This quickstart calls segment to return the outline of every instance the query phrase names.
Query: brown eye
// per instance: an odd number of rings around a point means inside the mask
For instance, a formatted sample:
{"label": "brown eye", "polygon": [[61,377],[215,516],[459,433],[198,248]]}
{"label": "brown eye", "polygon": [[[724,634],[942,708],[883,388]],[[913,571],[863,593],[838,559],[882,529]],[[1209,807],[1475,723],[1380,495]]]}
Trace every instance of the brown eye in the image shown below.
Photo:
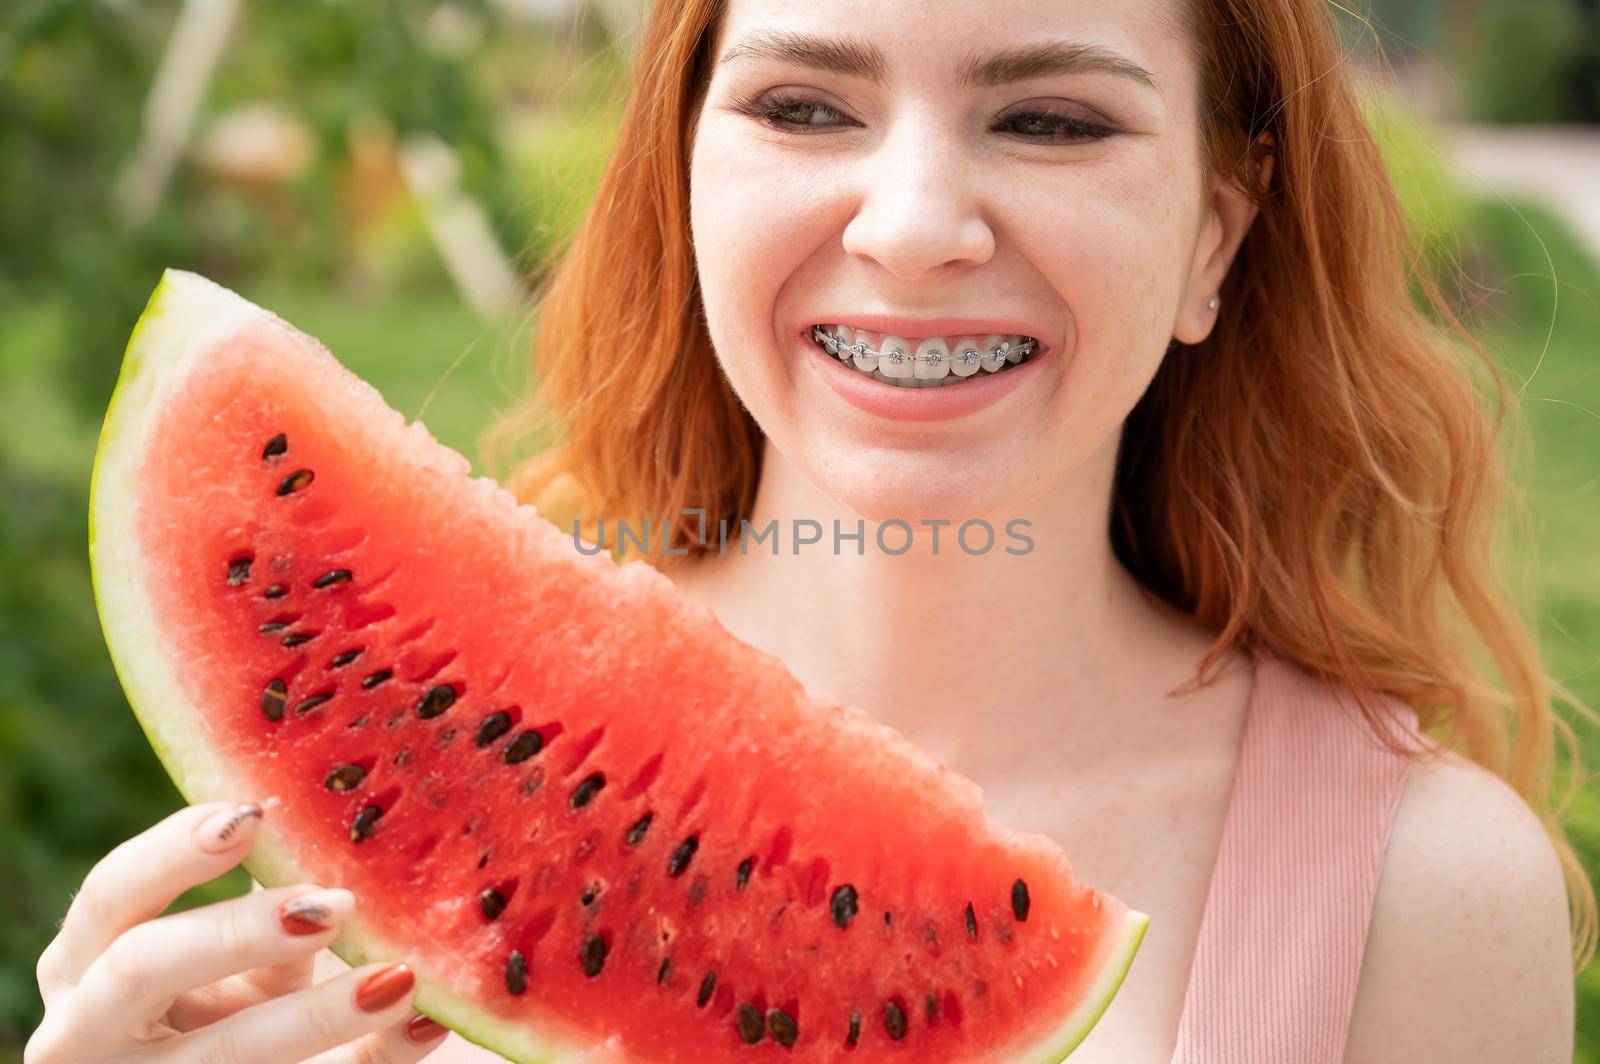
{"label": "brown eye", "polygon": [[730,107],[736,112],[755,119],[762,124],[779,131],[801,133],[822,133],[853,124],[839,109],[817,100],[775,92],[757,98],[735,97]]}
{"label": "brown eye", "polygon": [[1019,111],[1003,118],[996,124],[995,131],[1012,134],[1028,139],[1060,143],[1099,140],[1114,135],[1119,130],[1103,124],[1067,115],[1044,111]]}

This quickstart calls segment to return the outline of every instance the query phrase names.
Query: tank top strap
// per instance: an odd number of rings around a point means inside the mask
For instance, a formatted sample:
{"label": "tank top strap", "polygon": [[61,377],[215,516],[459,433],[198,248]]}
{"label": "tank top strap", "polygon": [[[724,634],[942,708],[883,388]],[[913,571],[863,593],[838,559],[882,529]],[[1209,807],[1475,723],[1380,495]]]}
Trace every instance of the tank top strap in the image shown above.
{"label": "tank top strap", "polygon": [[[1379,873],[1410,759],[1387,748],[1357,713],[1354,699],[1294,664],[1257,651],[1247,722],[1180,1022],[1173,1064],[1341,1064]],[[1416,714],[1399,699],[1383,698],[1381,724],[1405,748],[1418,749]]]}

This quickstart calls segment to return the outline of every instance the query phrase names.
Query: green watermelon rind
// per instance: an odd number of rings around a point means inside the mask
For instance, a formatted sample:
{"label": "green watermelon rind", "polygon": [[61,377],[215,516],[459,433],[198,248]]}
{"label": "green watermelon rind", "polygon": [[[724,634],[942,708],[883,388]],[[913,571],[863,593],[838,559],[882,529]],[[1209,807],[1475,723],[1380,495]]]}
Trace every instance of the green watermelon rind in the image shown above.
{"label": "green watermelon rind", "polygon": [[[239,793],[204,739],[203,715],[190,702],[159,648],[147,653],[151,634],[159,631],[149,600],[140,593],[146,573],[134,548],[135,492],[117,490],[118,484],[136,482],[131,464],[143,453],[142,439],[153,427],[149,414],[182,378],[189,362],[246,327],[270,321],[303,337],[303,333],[232,292],[197,275],[167,269],[134,328],[100,434],[91,478],[88,539],[94,597],[113,665],[143,732],[180,792],[190,804],[264,797]],[[413,1005],[470,1040],[521,1064],[568,1064],[594,1059],[579,1049],[533,1038],[526,1027],[506,1023],[445,990],[420,967]],[[272,824],[270,796],[266,796],[267,814],[243,866],[255,881],[267,886],[312,882]],[[407,951],[371,932],[357,913],[330,948],[351,966],[405,955]]]}
{"label": "green watermelon rind", "polygon": [[1143,913],[1129,909],[1124,916],[1119,931],[1105,935],[1103,948],[1107,956],[1094,982],[1084,995],[1080,1005],[1055,1032],[1040,1039],[1041,1050],[1018,1057],[1015,1064],[1059,1064],[1086,1038],[1116,995],[1130,968],[1148,927],[1149,917]]}
{"label": "green watermelon rind", "polygon": [[[313,881],[293,858],[290,845],[273,825],[271,796],[240,794],[205,740],[205,716],[191,702],[153,635],[160,630],[143,584],[147,574],[135,547],[137,491],[118,491],[119,484],[136,485],[136,468],[164,397],[181,383],[193,362],[248,327],[270,323],[293,334],[312,350],[324,351],[316,341],[260,307],[196,274],[168,269],[133,330],[99,438],[91,480],[89,515],[89,555],[97,610],[113,664],[136,717],[166,771],[189,803],[257,798],[265,801],[268,813],[243,866],[256,881],[268,887]],[[615,1060],[617,1046],[602,1042],[586,1049],[573,1041],[534,1037],[527,1027],[502,1020],[445,989],[425,967],[414,964],[418,978],[412,1005],[469,1040],[521,1064],[574,1064]],[[1120,988],[1146,931],[1148,916],[1125,909],[1120,927],[1101,936],[1102,962],[1088,969],[1098,973],[1077,1007],[1056,1030],[993,1064],[1058,1064],[1087,1036]],[[330,948],[350,965],[407,956],[407,950],[370,931],[357,911]]]}

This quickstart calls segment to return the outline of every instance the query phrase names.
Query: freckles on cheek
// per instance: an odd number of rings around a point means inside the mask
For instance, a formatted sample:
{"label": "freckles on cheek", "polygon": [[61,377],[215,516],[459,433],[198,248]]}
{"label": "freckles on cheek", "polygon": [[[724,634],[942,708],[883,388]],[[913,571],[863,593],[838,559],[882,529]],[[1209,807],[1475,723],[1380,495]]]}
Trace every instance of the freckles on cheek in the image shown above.
{"label": "freckles on cheek", "polygon": [[764,327],[772,318],[781,290],[831,241],[840,241],[846,217],[838,210],[837,179],[820,163],[753,142],[752,138],[719,136],[703,141],[696,153],[693,188],[696,248],[709,305],[725,307],[724,329],[743,332]]}

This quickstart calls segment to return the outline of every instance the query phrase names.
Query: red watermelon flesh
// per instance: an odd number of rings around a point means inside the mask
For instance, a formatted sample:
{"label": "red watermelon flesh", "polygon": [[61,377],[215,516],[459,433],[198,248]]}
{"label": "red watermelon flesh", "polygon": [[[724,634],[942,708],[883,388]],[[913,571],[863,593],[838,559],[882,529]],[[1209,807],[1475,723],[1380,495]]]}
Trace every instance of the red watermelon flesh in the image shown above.
{"label": "red watermelon flesh", "polygon": [[1123,980],[1147,918],[1074,879],[1064,853],[1046,837],[1013,833],[983,817],[979,789],[868,716],[810,693],[776,659],[738,640],[650,566],[579,553],[569,537],[405,419],[306,335],[200,276],[168,271],[136,328],[102,435],[92,491],[91,553],[102,624],[131,703],[171,775],[189,800],[268,797],[272,805],[247,867],[264,884],[310,881],[352,888],[360,908],[335,948],[348,960],[405,959],[419,973],[418,1006],[469,1038],[518,1061],[714,1062],[750,1056],[787,1060],[1059,1061],[1086,1035]]}

